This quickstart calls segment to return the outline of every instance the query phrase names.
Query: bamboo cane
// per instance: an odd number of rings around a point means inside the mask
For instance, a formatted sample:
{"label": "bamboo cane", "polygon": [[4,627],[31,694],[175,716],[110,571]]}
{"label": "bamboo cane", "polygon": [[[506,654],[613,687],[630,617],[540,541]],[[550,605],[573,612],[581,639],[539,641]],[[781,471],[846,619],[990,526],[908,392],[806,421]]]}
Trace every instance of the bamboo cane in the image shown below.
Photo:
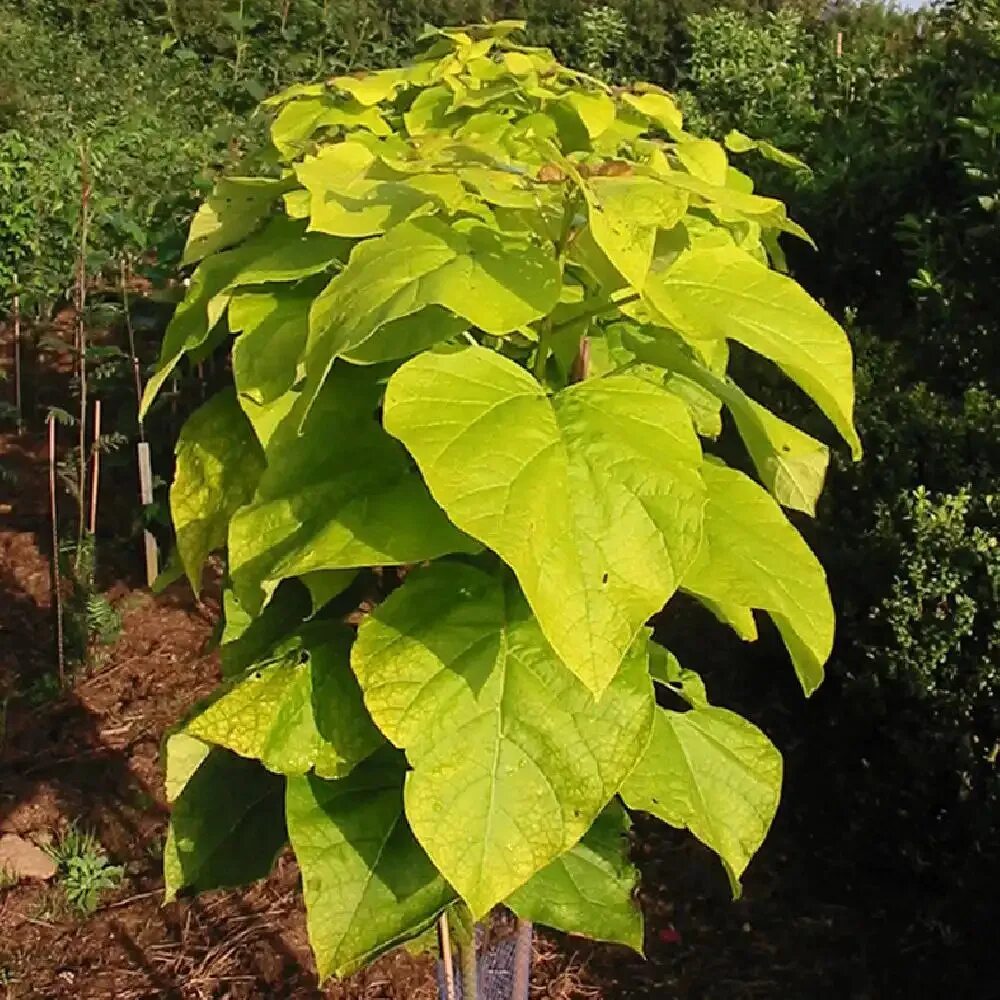
{"label": "bamboo cane", "polygon": [[18,276],[15,272],[14,277],[13,312],[14,389],[15,407],[18,433],[22,428],[22,383],[21,360],[21,326],[20,297],[18,285]]}
{"label": "bamboo cane", "polygon": [[56,620],[56,656],[60,686],[65,685],[65,666],[63,624],[63,611],[60,574],[58,561],[59,557],[58,518],[56,481],[56,421],[54,415],[50,413],[48,417],[48,437],[49,483],[52,551],[52,589]]}
{"label": "bamboo cane", "polygon": [[439,938],[439,948],[443,963],[445,986],[445,1000],[456,1000],[455,975],[447,912],[443,912],[438,920]]}
{"label": "bamboo cane", "polygon": [[94,423],[92,457],[93,467],[91,482],[91,490],[89,524],[89,531],[92,537],[96,532],[100,463],[101,409],[101,400],[94,400]]}
{"label": "bamboo cane", "polygon": [[76,562],[78,568],[82,546],[85,524],[87,463],[87,367],[86,354],[87,350],[85,318],[87,269],[86,259],[87,255],[91,186],[88,148],[85,141],[80,145],[80,169],[81,183],[80,206],[80,235],[76,295],[76,345],[78,353],[80,406],[79,410],[78,471],[78,497],[79,517]]}

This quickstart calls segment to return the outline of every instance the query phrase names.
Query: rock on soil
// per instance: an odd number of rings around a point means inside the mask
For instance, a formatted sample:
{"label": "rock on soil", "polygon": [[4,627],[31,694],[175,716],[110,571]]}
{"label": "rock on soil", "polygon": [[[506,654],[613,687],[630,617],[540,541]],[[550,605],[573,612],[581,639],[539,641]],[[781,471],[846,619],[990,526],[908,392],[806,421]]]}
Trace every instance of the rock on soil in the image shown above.
{"label": "rock on soil", "polygon": [[56,873],[56,866],[51,857],[30,841],[16,835],[5,835],[0,838],[0,871],[18,880],[26,879],[46,881],[54,877]]}

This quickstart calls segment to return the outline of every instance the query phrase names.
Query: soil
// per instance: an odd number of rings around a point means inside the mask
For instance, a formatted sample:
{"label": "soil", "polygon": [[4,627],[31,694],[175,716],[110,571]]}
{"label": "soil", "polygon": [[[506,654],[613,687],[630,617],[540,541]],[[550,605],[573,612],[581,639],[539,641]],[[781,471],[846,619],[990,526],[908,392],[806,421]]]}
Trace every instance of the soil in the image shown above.
{"label": "soil", "polygon": [[[138,582],[138,541],[120,551],[109,538],[103,591],[124,618],[120,639],[93,651],[88,666],[74,670],[64,689],[47,695],[39,680],[56,672],[44,444],[39,435],[0,435],[0,461],[17,475],[16,485],[0,486],[0,835],[11,832],[43,845],[71,823],[93,830],[126,877],[89,918],[72,913],[57,885],[28,883],[0,889],[0,983],[9,998],[180,998],[184,1000],[327,997],[342,1000],[429,1000],[437,995],[432,961],[400,950],[350,980],[319,986],[307,944],[295,861],[283,855],[270,878],[242,891],[219,892],[163,906],[160,862],[167,815],[159,753],[163,731],[219,680],[218,658],[206,649],[219,612],[217,592],[210,587],[199,603],[181,582],[155,598]],[[986,969],[995,939],[994,885],[929,877],[904,882],[877,859],[838,850],[838,829],[849,817],[824,813],[823,775],[840,762],[809,757],[810,745],[784,743],[790,778],[775,829],[747,874],[742,899],[733,902],[723,871],[711,854],[682,832],[640,821],[633,832],[648,928],[645,960],[622,949],[539,931],[531,993],[533,1000],[635,1000],[639,998],[735,1000],[910,997],[990,1000],[1000,995]],[[105,480],[109,506],[133,487]],[[874,824],[865,833],[875,844],[881,832]]]}

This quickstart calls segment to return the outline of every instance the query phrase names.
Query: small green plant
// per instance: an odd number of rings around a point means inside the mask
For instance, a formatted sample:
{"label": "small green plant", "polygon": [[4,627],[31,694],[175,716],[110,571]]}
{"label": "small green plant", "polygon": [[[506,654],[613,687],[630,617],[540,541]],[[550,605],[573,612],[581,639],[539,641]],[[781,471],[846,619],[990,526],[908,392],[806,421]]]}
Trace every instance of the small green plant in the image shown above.
{"label": "small green plant", "polygon": [[95,641],[103,645],[110,645],[117,641],[121,633],[122,621],[121,614],[108,600],[103,594],[93,593],[87,597],[86,606],[86,618],[88,631]]}
{"label": "small green plant", "polygon": [[58,868],[58,879],[68,905],[83,916],[95,912],[103,893],[115,889],[121,884],[124,874],[124,867],[112,864],[96,836],[91,832],[83,830],[75,824],[71,824],[47,850]]}
{"label": "small green plant", "polygon": [[[771,360],[807,393],[857,454],[851,350],[842,328],[780,267],[782,234],[807,238],[778,201],[758,195],[728,154],[785,155],[736,132],[723,145],[691,136],[672,97],[655,87],[613,88],[513,39],[519,22],[429,32],[421,59],[404,67],[295,87],[272,99],[273,173],[224,179],[193,220],[184,260],[196,265],[188,295],[167,329],[145,406],[180,363],[232,345],[233,386],[209,399],[182,428],[170,501],[180,560],[196,590],[209,552],[227,548],[222,687],[167,740],[167,793],[174,806],[164,857],[167,897],[263,877],[288,839],[297,856],[320,975],[345,974],[422,932],[449,909],[480,920],[501,902],[524,918],[642,949],[643,929],[625,837],[635,810],[689,830],[718,853],[734,888],[769,827],[780,796],[781,754],[751,722],[710,702],[700,677],[654,641],[647,621],[683,589],[747,639],[756,638],[755,609],[772,616],[807,695],[820,684],[833,641],[833,610],[822,567],[781,508],[812,514],[827,470],[828,448],[758,403],[728,373],[730,340]],[[724,410],[735,426],[757,480],[718,458]]]}
{"label": "small green plant", "polygon": [[34,679],[27,687],[24,692],[24,698],[28,705],[35,708],[39,708],[54,701],[59,697],[61,690],[59,679],[57,675],[52,673],[45,673]]}
{"label": "small green plant", "polygon": [[11,888],[19,883],[16,875],[5,866],[0,866],[0,891]]}

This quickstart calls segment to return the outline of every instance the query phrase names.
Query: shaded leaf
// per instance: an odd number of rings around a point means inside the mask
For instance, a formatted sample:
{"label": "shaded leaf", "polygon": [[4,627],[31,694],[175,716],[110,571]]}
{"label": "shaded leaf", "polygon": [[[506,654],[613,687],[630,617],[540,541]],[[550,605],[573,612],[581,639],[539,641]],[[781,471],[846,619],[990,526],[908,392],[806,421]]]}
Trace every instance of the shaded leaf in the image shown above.
{"label": "shaded leaf", "polygon": [[456,529],[432,499],[419,476],[411,468],[405,451],[383,431],[374,418],[381,389],[366,370],[338,365],[325,386],[300,435],[292,414],[271,434],[266,451],[267,466],[252,501],[233,516],[229,532],[230,571],[236,593],[246,607],[253,610],[261,605],[260,587],[284,578],[316,571],[418,562],[448,553],[477,547]]}
{"label": "shaded leaf", "polygon": [[243,885],[267,876],[287,839],[283,811],[284,781],[259,765],[221,749],[213,748],[190,777],[173,806],[164,852],[165,902],[171,902],[180,890],[189,887],[198,891]]}
{"label": "shaded leaf", "polygon": [[359,766],[348,778],[329,782],[312,776],[288,779],[287,806],[288,831],[302,874],[309,936],[321,980],[332,974],[343,977],[423,931],[455,897],[415,840],[403,816],[403,761],[391,755],[381,754]]}
{"label": "shaded leaf", "polygon": [[643,916],[634,897],[639,873],[629,859],[627,837],[631,824],[627,814],[617,801],[613,801],[598,817],[580,842],[541,871],[505,901],[520,918],[593,939],[624,944],[642,955],[643,945]]}
{"label": "shaded leaf", "polygon": [[176,535],[178,551],[188,578],[196,594],[200,589],[202,568],[208,553],[225,545],[228,523],[235,511],[252,497],[264,467],[264,457],[250,424],[240,408],[233,390],[223,390],[194,412],[182,428],[176,448],[176,471],[170,494],[171,517]]}

